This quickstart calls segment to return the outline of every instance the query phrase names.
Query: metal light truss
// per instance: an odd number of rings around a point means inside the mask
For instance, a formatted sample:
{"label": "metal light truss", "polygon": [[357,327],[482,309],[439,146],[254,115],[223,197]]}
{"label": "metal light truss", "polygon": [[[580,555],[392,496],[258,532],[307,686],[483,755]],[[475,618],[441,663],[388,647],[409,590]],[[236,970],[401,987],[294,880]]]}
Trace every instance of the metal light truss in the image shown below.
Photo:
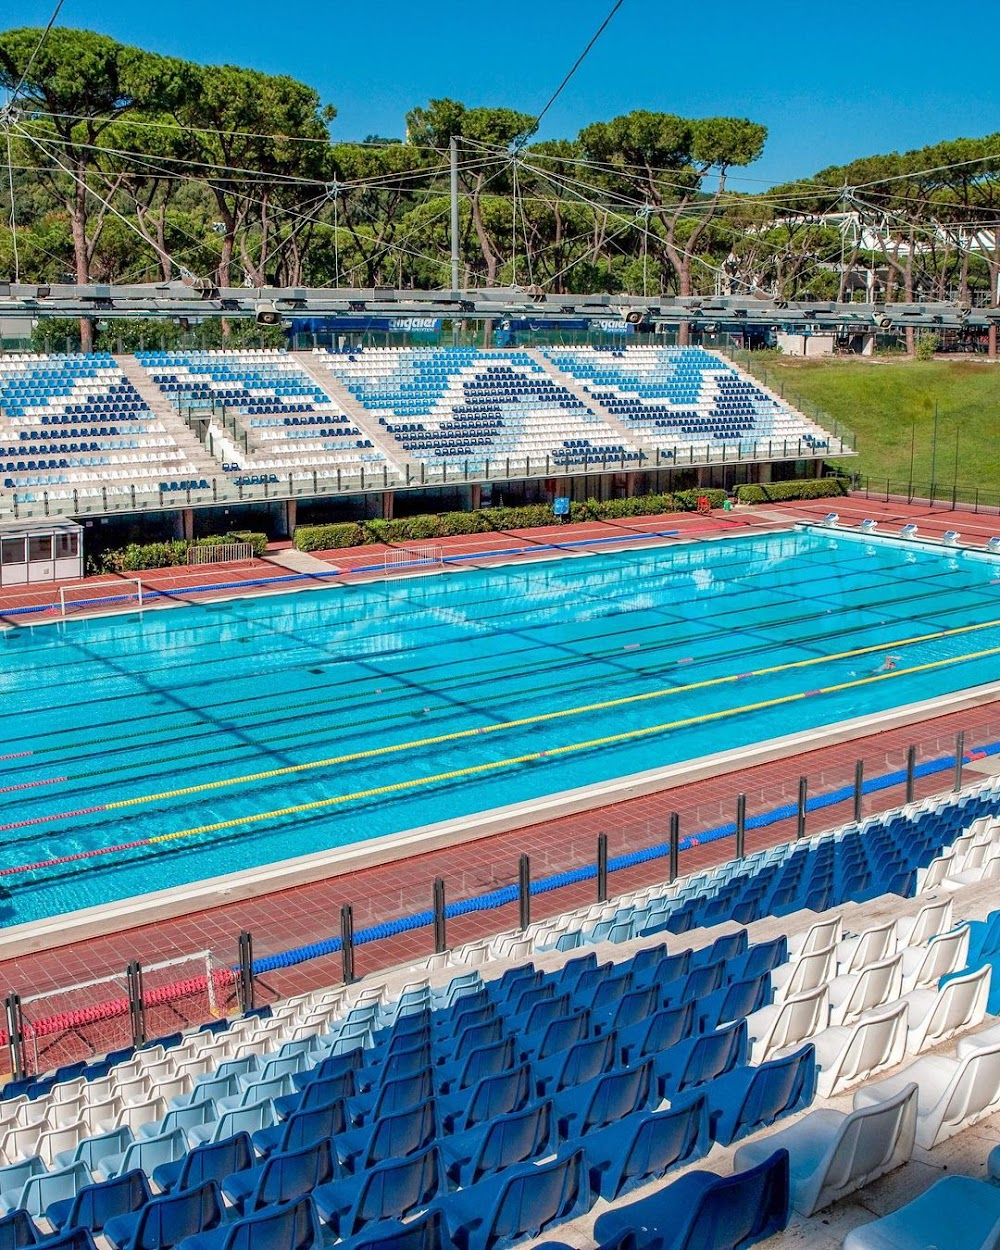
{"label": "metal light truss", "polygon": [[982,331],[1000,322],[1000,308],[974,308],[954,303],[894,303],[882,305],[809,301],[788,301],[746,296],[673,298],[599,294],[551,296],[536,288],[433,290],[286,288],[218,288],[203,280],[143,285],[16,284],[0,281],[0,318],[93,317],[102,319],[231,317],[264,319],[331,316],[363,320],[374,315],[473,320],[521,319],[557,324],[567,320],[624,318],[656,326],[725,324],[731,326],[868,331],[913,327]]}

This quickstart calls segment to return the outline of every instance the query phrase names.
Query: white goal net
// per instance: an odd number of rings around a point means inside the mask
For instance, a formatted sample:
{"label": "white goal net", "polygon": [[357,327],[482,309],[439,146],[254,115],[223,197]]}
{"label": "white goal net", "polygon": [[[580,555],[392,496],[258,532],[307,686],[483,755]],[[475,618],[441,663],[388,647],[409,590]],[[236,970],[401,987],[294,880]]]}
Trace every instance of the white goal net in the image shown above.
{"label": "white goal net", "polygon": [[95,610],[103,607],[134,603],[141,608],[143,604],[143,589],[141,578],[123,578],[112,581],[83,583],[75,586],[62,586],[59,590],[59,599],[61,614],[64,618],[71,612],[86,610]]}
{"label": "white goal net", "polygon": [[398,546],[385,551],[385,571],[403,571],[422,567],[443,566],[443,547],[438,544],[419,544],[421,545]]}

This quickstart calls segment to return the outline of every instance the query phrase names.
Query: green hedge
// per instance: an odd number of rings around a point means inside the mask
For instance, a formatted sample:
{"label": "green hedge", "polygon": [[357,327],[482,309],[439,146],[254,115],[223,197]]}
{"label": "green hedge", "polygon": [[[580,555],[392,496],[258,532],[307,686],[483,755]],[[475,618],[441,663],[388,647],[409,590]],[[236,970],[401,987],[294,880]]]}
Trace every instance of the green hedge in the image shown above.
{"label": "green hedge", "polygon": [[[298,550],[309,552],[373,544],[431,540],[438,537],[535,528],[556,524],[550,504],[538,504],[435,515],[428,514],[390,520],[380,519],[296,527],[293,543]],[[633,516],[655,515],[677,511],[695,511],[699,496],[706,496],[713,508],[721,507],[726,497],[726,490],[708,488],[603,501],[592,499],[571,505],[570,519],[576,521],[621,519]]]}
{"label": "green hedge", "polygon": [[737,499],[740,504],[762,504],[772,502],[815,499],[847,495],[849,491],[849,479],[833,477],[827,478],[780,482],[758,485],[743,485],[736,488]]}
{"label": "green hedge", "polygon": [[186,565],[189,547],[216,546],[239,542],[250,543],[256,556],[260,557],[266,552],[268,541],[266,534],[247,531],[241,531],[222,535],[210,536],[192,540],[173,540],[143,544],[131,543],[127,547],[105,551],[100,557],[101,571],[122,573]]}

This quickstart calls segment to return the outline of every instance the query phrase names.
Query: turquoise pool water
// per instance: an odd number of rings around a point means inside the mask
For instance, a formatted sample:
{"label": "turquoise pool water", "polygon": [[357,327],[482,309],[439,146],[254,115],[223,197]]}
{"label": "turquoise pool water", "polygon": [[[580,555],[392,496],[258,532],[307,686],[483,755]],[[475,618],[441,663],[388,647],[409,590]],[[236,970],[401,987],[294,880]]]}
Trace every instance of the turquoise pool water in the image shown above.
{"label": "turquoise pool water", "polygon": [[[0,754],[5,755],[0,803],[1,868],[20,866],[224,822],[227,827],[0,877],[0,921],[8,925],[362,840],[724,750],[1000,678],[1000,561],[989,556],[809,531],[565,559],[349,587],[8,630],[0,636]],[[333,759],[336,763],[249,781],[248,775]],[[887,654],[897,657],[891,678],[855,685],[879,674]],[[918,642],[904,640],[968,626],[985,626]],[[576,710],[610,699],[632,699],[611,708]],[[610,735],[630,735],[613,742],[566,750]],[[424,779],[471,768],[481,770],[424,784]],[[867,647],[871,653],[836,659],[843,651]],[[341,757],[402,746],[365,759]],[[164,791],[209,787],[165,798]]]}

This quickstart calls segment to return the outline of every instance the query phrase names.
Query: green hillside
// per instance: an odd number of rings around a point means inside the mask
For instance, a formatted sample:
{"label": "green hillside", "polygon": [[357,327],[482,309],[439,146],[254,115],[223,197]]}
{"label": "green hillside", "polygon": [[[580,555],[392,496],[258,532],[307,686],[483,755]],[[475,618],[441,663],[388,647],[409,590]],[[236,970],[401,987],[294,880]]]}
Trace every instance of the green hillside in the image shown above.
{"label": "green hillside", "polygon": [[[793,403],[799,395],[806,409],[817,408],[842,422],[857,435],[860,457],[841,462],[845,470],[870,476],[872,489],[883,488],[888,477],[896,493],[910,481],[911,444],[913,440],[913,482],[924,488],[931,482],[933,460],[938,495],[950,494],[956,478],[956,436],[958,496],[973,500],[978,489],[981,503],[1000,504],[1000,365],[962,361],[868,361],[850,360],[808,361],[769,359],[763,369],[754,362],[753,371],[779,390]],[[936,460],[934,454],[935,403],[938,411]]]}

